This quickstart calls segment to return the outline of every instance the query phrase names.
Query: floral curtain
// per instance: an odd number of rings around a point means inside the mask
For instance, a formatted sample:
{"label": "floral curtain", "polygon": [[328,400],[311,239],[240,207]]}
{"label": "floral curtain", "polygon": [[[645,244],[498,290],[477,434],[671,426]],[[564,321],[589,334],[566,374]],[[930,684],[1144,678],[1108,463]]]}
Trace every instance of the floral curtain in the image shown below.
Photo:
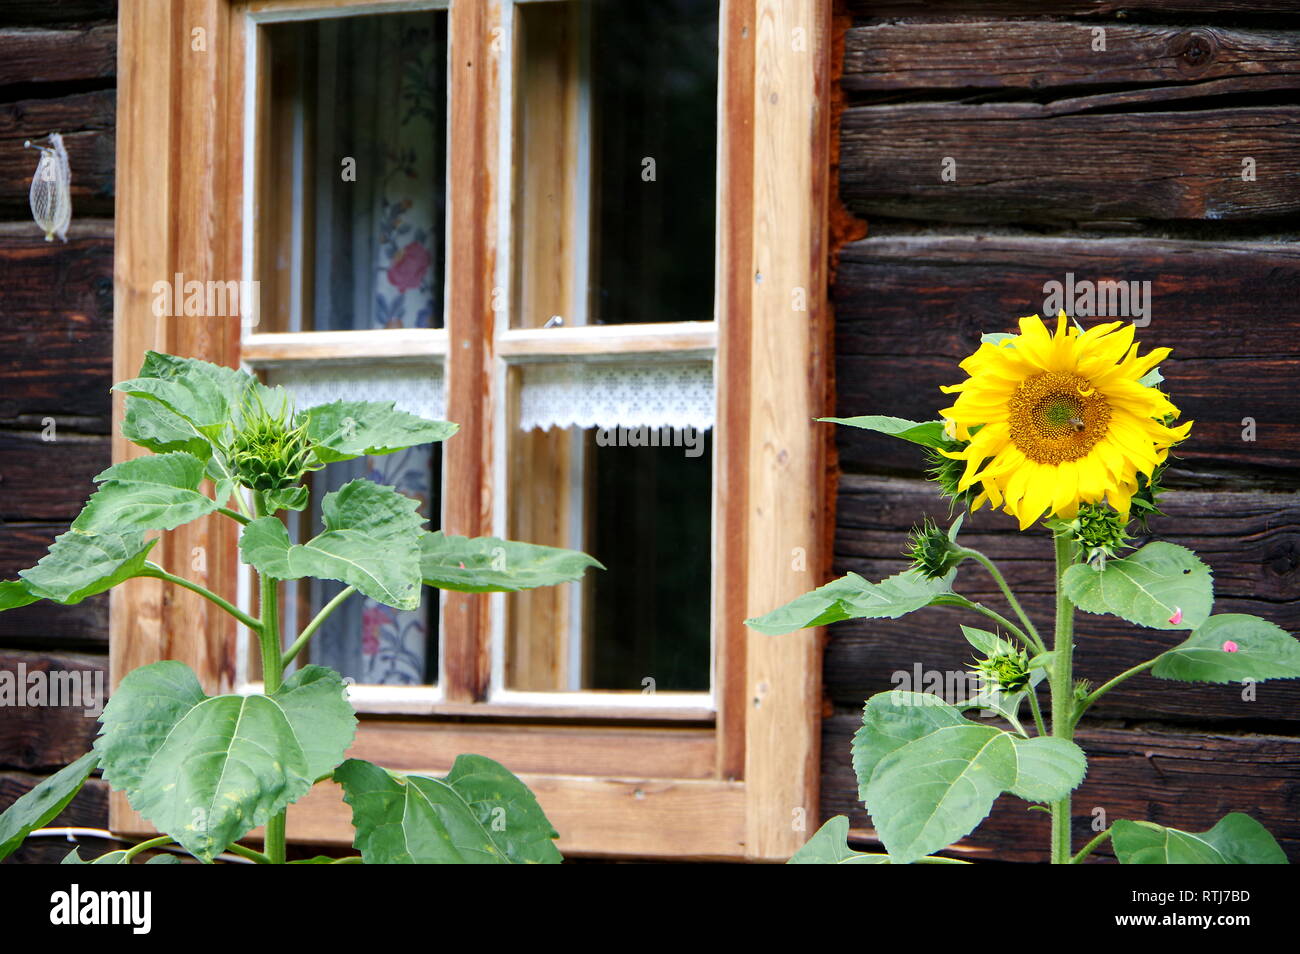
{"label": "floral curtain", "polygon": [[[316,329],[321,330],[440,326],[442,322],[446,98],[446,14],[435,12],[322,20],[318,37],[317,169],[332,171],[319,177],[316,197]],[[332,616],[315,640],[314,657],[364,684],[420,684],[436,680],[436,651],[432,651],[431,626],[436,627],[436,594],[428,590],[418,611],[399,611],[366,598],[349,600]],[[421,501],[421,513],[437,522],[440,463],[436,451],[423,447],[335,466],[323,489],[332,490],[359,476],[383,483]],[[318,608],[341,588],[341,584],[313,583],[312,602]],[[354,180],[343,173],[347,157],[355,161]],[[312,519],[319,528],[319,510]]]}

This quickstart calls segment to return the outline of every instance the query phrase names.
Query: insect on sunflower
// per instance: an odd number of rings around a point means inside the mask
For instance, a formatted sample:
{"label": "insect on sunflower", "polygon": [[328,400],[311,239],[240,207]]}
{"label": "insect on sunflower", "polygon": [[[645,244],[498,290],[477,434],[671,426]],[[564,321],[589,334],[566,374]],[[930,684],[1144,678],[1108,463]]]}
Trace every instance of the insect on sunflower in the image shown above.
{"label": "insect on sunflower", "polygon": [[957,438],[970,444],[943,454],[966,464],[957,489],[980,486],[972,510],[987,502],[1016,517],[1023,531],[1044,515],[1074,518],[1080,504],[1105,501],[1126,518],[1141,475],[1147,479],[1166,458],[1170,447],[1189,436],[1191,422],[1174,427],[1168,424],[1181,413],[1160,390],[1142,381],[1171,351],[1158,347],[1139,357],[1132,324],[1110,322],[1084,331],[1070,326],[1062,310],[1053,336],[1037,315],[1020,318],[1020,335],[987,342],[959,365],[970,377],[942,391],[959,395],[941,414],[953,423]]}

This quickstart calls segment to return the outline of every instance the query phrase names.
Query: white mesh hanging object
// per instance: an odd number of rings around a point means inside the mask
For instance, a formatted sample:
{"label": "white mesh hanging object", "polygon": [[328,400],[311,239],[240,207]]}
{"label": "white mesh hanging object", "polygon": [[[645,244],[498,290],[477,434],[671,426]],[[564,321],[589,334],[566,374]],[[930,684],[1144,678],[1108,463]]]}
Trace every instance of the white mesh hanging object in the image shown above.
{"label": "white mesh hanging object", "polygon": [[48,136],[48,146],[34,145],[29,139],[24,145],[28,148],[38,148],[41,155],[32,180],[29,197],[33,218],[45,233],[46,241],[52,241],[56,234],[62,241],[67,242],[67,230],[71,219],[70,170],[68,158],[60,133],[53,133]]}
{"label": "white mesh hanging object", "polygon": [[522,429],[576,428],[657,427],[708,429],[714,425],[714,371],[712,361],[649,361],[637,364],[609,361],[575,362],[542,362],[523,365],[518,426]]}

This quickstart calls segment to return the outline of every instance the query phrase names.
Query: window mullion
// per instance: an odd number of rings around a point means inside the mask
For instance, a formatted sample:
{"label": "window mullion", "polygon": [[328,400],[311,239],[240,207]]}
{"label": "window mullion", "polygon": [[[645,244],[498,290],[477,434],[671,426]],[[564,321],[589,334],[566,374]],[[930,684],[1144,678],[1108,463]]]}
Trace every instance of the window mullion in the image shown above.
{"label": "window mullion", "polygon": [[[448,533],[479,537],[490,532],[493,383],[490,371],[493,359],[492,277],[494,258],[493,212],[499,199],[494,175],[498,59],[492,52],[493,31],[500,23],[500,3],[453,3],[450,12],[449,90],[450,97],[447,288],[446,323],[449,339],[447,362],[447,414],[461,429],[445,446],[443,526]],[[448,702],[467,703],[485,700],[490,675],[489,602],[485,595],[447,592],[442,598],[442,685]]]}

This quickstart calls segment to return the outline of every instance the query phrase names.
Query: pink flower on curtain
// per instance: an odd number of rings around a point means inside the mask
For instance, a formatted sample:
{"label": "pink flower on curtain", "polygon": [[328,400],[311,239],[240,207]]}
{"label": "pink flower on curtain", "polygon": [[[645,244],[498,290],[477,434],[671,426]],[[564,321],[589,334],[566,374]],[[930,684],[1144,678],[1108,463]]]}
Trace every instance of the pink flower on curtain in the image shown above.
{"label": "pink flower on curtain", "polygon": [[372,656],[377,654],[380,648],[379,632],[385,625],[389,625],[395,622],[392,612],[384,607],[377,605],[369,605],[364,610],[362,616],[362,651],[365,656]]}
{"label": "pink flower on curtain", "polygon": [[412,241],[399,250],[394,260],[387,270],[387,277],[390,284],[402,293],[419,288],[423,277],[432,260],[429,252],[419,241]]}

